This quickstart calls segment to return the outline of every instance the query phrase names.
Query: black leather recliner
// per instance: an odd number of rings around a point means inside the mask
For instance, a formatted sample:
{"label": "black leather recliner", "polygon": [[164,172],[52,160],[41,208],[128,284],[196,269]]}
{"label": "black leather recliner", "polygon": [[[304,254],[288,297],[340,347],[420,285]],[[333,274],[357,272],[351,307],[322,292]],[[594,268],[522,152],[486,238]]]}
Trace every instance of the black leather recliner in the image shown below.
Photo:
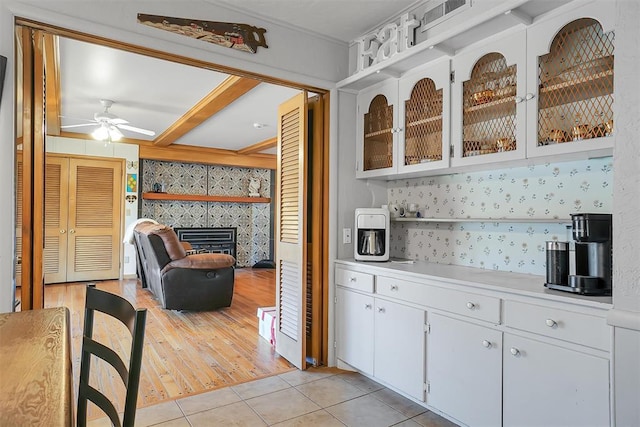
{"label": "black leather recliner", "polygon": [[235,259],[231,255],[206,253],[187,255],[185,248],[173,229],[165,225],[148,222],[143,222],[135,226],[134,238],[139,264],[139,272],[143,287],[148,288],[166,309],[200,311],[229,307],[232,301],[234,285],[234,267]]}

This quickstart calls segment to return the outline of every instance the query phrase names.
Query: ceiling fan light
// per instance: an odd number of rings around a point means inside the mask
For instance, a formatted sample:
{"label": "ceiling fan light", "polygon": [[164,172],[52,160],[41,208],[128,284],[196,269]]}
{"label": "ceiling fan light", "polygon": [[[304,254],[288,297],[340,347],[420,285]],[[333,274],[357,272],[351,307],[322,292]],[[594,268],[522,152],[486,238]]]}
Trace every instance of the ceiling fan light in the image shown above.
{"label": "ceiling fan light", "polygon": [[109,134],[111,141],[115,141],[114,142],[118,141],[123,138],[124,135],[122,133],[118,128],[114,126],[110,126],[109,129]]}
{"label": "ceiling fan light", "polygon": [[91,134],[94,139],[101,141],[103,141],[109,138],[109,131],[105,126],[101,125],[95,130]]}

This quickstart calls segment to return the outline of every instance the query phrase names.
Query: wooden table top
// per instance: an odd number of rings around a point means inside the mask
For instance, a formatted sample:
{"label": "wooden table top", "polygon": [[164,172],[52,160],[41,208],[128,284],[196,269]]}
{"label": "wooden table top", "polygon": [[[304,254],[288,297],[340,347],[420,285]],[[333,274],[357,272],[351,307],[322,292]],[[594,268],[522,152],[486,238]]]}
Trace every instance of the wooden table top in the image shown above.
{"label": "wooden table top", "polygon": [[73,388],[71,356],[69,310],[63,307],[0,314],[0,426],[8,425],[73,426]]}

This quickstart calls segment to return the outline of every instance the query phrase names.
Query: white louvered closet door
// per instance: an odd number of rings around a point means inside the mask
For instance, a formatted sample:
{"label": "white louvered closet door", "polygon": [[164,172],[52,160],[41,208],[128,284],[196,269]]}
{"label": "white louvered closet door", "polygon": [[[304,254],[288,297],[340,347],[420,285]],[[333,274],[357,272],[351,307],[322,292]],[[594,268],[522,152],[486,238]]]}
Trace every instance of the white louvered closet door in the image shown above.
{"label": "white louvered closet door", "polygon": [[69,171],[69,213],[68,232],[67,281],[100,280],[119,278],[121,220],[122,163],[110,160],[82,159],[70,158]]}
{"label": "white louvered closet door", "polygon": [[54,157],[48,156],[46,161],[45,178],[45,238],[43,254],[44,270],[44,277],[45,283],[58,283],[66,281],[67,255],[67,243],[68,203],[68,181],[69,159],[62,157]]}
{"label": "white louvered closet door", "polygon": [[306,216],[306,191],[307,157],[306,153],[307,117],[306,92],[302,92],[280,106],[278,112],[278,166],[277,170],[276,237],[277,324],[276,339],[276,351],[299,369],[305,369],[306,340],[305,327],[306,320],[307,244],[306,233],[307,229]]}

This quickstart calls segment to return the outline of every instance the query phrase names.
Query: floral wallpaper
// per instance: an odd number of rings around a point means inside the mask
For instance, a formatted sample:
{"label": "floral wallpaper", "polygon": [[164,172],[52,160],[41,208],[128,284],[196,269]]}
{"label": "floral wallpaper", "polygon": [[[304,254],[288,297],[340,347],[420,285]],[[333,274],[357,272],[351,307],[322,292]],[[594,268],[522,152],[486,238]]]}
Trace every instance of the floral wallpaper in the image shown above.
{"label": "floral wallpaper", "polygon": [[[262,260],[271,258],[269,246],[270,232],[272,226],[270,205],[266,203],[229,203],[141,200],[141,217],[150,218],[173,227],[237,227],[237,266],[242,267],[249,267]],[[141,184],[142,192],[152,192],[155,184],[164,188],[164,192],[179,194],[247,196],[249,180],[252,176],[261,180],[260,193],[262,197],[270,197],[271,175],[269,169],[252,169],[232,167],[143,160]]]}
{"label": "floral wallpaper", "polygon": [[[416,204],[421,217],[479,219],[471,222],[392,222],[390,236],[390,256],[397,257],[507,271],[545,275],[545,242],[549,240],[571,241],[570,213],[587,212],[612,213],[613,161],[611,157],[561,163],[550,163],[526,167],[390,181],[388,185],[388,202],[407,206],[411,203]],[[534,222],[538,219],[559,219],[558,223]],[[500,218],[521,219],[521,222],[500,222]]]}

